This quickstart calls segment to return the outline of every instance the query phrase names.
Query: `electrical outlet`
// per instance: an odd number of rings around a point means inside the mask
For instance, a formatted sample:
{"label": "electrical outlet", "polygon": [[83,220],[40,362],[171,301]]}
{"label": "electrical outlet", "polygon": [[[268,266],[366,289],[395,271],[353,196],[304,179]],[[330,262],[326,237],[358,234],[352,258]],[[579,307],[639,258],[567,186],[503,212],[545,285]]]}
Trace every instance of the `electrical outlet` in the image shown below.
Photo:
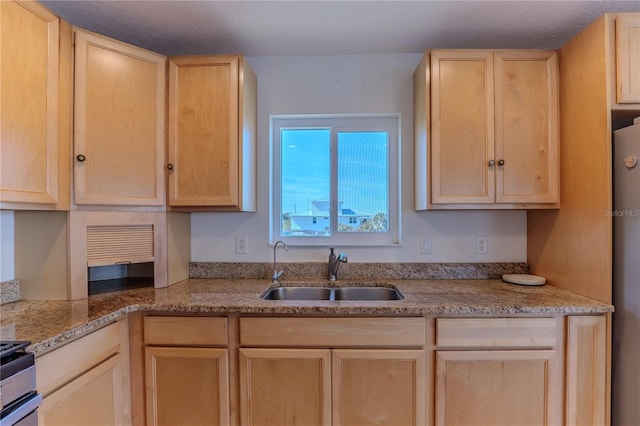
{"label": "electrical outlet", "polygon": [[484,236],[477,236],[476,239],[476,246],[475,248],[476,254],[480,255],[484,255],[488,254],[488,237]]}
{"label": "electrical outlet", "polygon": [[236,237],[236,254],[248,254],[248,237],[244,236],[246,237]]}
{"label": "electrical outlet", "polygon": [[430,236],[426,236],[421,239],[420,253],[423,255],[431,255],[432,253],[432,240]]}

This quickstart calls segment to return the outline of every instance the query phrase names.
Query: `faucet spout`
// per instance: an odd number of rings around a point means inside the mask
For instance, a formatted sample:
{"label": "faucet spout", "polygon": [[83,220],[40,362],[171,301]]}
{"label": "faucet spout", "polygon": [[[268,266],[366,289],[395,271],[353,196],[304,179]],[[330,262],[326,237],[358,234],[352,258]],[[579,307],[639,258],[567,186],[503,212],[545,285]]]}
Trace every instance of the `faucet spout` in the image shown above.
{"label": "faucet spout", "polygon": [[328,267],[328,275],[329,281],[336,281],[339,268],[341,263],[347,263],[348,259],[346,253],[341,253],[337,256],[335,255],[333,247],[330,247],[330,251]]}
{"label": "faucet spout", "polygon": [[284,274],[283,270],[278,271],[277,269],[276,262],[276,249],[279,244],[283,246],[286,252],[288,249],[287,244],[280,240],[274,244],[273,253],[273,273],[272,277],[273,283],[277,283],[279,282],[279,278]]}

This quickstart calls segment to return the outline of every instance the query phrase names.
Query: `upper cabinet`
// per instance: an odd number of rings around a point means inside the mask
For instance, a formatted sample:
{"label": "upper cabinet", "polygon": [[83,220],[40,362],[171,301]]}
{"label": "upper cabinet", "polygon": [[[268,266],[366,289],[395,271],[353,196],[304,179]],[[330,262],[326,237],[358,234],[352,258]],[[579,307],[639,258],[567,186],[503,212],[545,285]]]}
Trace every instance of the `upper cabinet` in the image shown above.
{"label": "upper cabinet", "polygon": [[169,64],[169,87],[168,186],[169,205],[190,210],[256,211],[256,140],[257,78],[241,55],[220,56],[170,57]]}
{"label": "upper cabinet", "polygon": [[493,53],[489,52],[471,52],[444,51],[431,53],[431,104],[432,108],[431,147],[431,199],[434,204],[451,203],[493,203],[495,195],[495,172],[496,166],[488,165],[489,161],[495,162]]}
{"label": "upper cabinet", "polygon": [[0,5],[1,51],[0,128],[0,203],[28,203],[36,205],[53,205],[59,202],[58,176],[59,136],[59,44],[60,22],[58,18],[36,2],[1,1]]}
{"label": "upper cabinet", "polygon": [[165,74],[166,58],[158,54],[85,31],[75,30],[75,70],[74,195],[76,204],[160,206],[165,202],[164,178]]}
{"label": "upper cabinet", "polygon": [[556,51],[503,51],[494,53],[495,105],[495,127],[496,195],[496,203],[543,203],[550,204],[559,202],[559,138],[558,57]]}
{"label": "upper cabinet", "polygon": [[416,210],[431,209],[452,209],[557,208],[559,199],[558,120],[558,65],[556,52],[533,50],[516,51],[451,50],[447,51],[431,51],[422,61],[414,74],[414,115],[416,154],[416,181],[415,206]]}
{"label": "upper cabinet", "polygon": [[640,13],[631,13],[618,16],[615,24],[616,38],[616,86],[617,102],[621,104],[626,104],[631,103],[640,104]]}

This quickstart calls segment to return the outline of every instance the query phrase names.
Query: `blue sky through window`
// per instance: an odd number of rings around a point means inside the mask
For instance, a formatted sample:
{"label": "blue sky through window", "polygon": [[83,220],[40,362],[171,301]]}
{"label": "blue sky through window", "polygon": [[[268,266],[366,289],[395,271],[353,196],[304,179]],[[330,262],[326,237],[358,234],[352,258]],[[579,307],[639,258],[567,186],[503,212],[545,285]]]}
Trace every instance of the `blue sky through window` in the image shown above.
{"label": "blue sky through window", "polygon": [[311,210],[310,202],[314,200],[328,199],[330,194],[330,129],[291,129],[282,131],[281,138],[282,168],[281,172],[282,188],[282,213],[305,213]]}
{"label": "blue sky through window", "polygon": [[388,147],[388,136],[386,132],[366,131],[368,132],[338,132],[338,199],[344,202],[343,207],[350,208],[373,215],[380,213],[388,214]]}
{"label": "blue sky through window", "polygon": [[[388,133],[383,131],[350,131],[338,133],[338,197],[343,207],[374,215],[378,213],[388,214]],[[331,129],[283,129],[281,133],[281,152],[282,158],[281,183],[282,187],[281,208],[283,213],[303,214],[311,211],[311,202],[317,200],[330,200],[330,157]]]}

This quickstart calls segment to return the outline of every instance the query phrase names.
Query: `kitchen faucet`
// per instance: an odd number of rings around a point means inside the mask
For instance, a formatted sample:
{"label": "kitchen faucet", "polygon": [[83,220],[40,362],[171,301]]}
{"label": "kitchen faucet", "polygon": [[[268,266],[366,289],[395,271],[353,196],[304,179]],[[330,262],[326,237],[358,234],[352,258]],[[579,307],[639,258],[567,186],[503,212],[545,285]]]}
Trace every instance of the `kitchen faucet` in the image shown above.
{"label": "kitchen faucet", "polygon": [[330,252],[328,265],[328,269],[329,281],[336,281],[337,277],[338,270],[341,263],[347,263],[347,256],[345,253],[341,253],[337,256],[335,255],[333,247],[330,247]]}
{"label": "kitchen faucet", "polygon": [[273,278],[273,283],[277,283],[279,282],[279,278],[284,274],[283,270],[278,271],[276,265],[276,249],[278,245],[279,244],[283,245],[285,251],[289,251],[288,250],[287,244],[280,240],[274,244],[273,265],[273,273],[272,280]]}

